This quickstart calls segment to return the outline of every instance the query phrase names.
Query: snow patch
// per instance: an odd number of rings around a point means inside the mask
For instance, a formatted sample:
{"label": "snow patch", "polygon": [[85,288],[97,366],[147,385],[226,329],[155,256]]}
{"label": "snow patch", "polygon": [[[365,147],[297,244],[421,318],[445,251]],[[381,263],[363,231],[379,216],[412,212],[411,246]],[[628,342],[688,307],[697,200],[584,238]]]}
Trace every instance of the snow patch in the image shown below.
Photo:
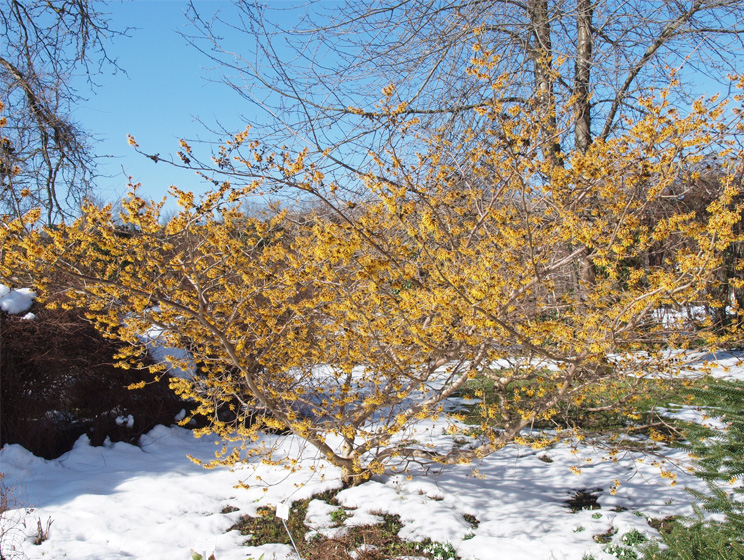
{"label": "snow patch", "polygon": [[26,312],[30,309],[37,294],[33,291],[27,288],[11,289],[0,283],[0,310],[12,315],[15,315]]}
{"label": "snow patch", "polygon": [[[139,447],[120,442],[93,448],[88,437],[82,435],[71,451],[52,462],[36,457],[18,445],[6,445],[0,452],[0,469],[5,475],[3,483],[18,489],[25,502],[9,514],[35,507],[29,526],[53,518],[50,540],[36,547],[24,536],[15,552],[3,546],[3,553],[39,560],[70,557],[79,560],[185,560],[191,549],[208,543],[218,560],[244,560],[248,557],[283,560],[298,560],[291,547],[284,545],[244,546],[246,537],[228,529],[243,515],[255,515],[258,508],[303,499],[341,486],[341,471],[323,460],[317,451],[291,436],[264,435],[261,442],[278,456],[300,457],[295,471],[253,460],[226,468],[204,469],[186,459],[187,454],[204,461],[212,459],[219,441],[210,435],[198,439],[185,428],[158,426],[140,438]],[[662,448],[663,458],[628,452],[610,458],[606,449],[595,448],[586,442],[566,442],[541,451],[510,445],[474,464],[447,467],[440,472],[415,470],[409,475],[385,476],[340,492],[335,497],[350,517],[338,528],[331,515],[340,508],[318,500],[309,502],[307,521],[315,531],[321,532],[381,522],[383,514],[399,515],[402,526],[400,537],[418,542],[426,538],[452,545],[463,560],[532,560],[536,558],[577,559],[587,552],[599,560],[612,560],[591,537],[617,528],[613,544],[632,528],[656,537],[646,519],[693,513],[686,487],[705,492],[706,484],[689,473],[690,459],[683,450]],[[415,435],[419,441],[442,447],[452,438],[444,434],[445,420],[421,423]],[[579,490],[599,488],[599,509],[570,512],[564,502]],[[742,353],[727,355],[718,365],[721,375],[743,378]],[[679,407],[668,414],[711,414],[710,410]],[[677,473],[677,485],[660,476],[660,467]],[[129,416],[121,415],[122,426],[131,421]],[[610,490],[615,481],[619,484],[614,495]],[[579,467],[578,477],[569,469]]]}
{"label": "snow patch", "polygon": [[131,429],[134,425],[134,417],[130,414],[125,417],[123,416],[117,416],[115,421],[118,426],[122,426],[126,425],[127,428]]}

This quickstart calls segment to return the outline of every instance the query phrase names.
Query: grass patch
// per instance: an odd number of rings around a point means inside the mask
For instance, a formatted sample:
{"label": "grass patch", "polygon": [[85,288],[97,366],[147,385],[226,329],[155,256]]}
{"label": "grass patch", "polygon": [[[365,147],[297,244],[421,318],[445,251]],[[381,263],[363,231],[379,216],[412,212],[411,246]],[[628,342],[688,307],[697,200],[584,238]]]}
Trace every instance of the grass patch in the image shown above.
{"label": "grass patch", "polygon": [[606,532],[600,534],[596,534],[592,537],[594,541],[600,544],[607,544],[611,542],[612,538],[617,532],[617,528],[611,526]]}
{"label": "grass patch", "polygon": [[466,522],[470,524],[473,529],[475,529],[479,526],[480,522],[474,515],[470,514],[464,514],[464,518]]}
{"label": "grass patch", "polygon": [[[314,499],[319,499],[332,504],[339,489],[317,495],[305,500],[299,500],[293,503],[287,524],[303,558],[309,560],[382,560],[404,556],[414,556],[442,560],[460,560],[451,544],[427,540],[420,542],[411,542],[403,540],[398,536],[402,526],[399,515],[381,514],[382,522],[374,525],[357,526],[349,527],[345,533],[332,539],[317,535],[309,540],[305,538],[309,528],[303,525],[309,502]],[[241,534],[251,537],[244,543],[248,546],[258,546],[271,543],[292,545],[280,518],[276,517],[274,507],[261,507],[255,517],[244,516],[229,530],[239,530]],[[345,510],[337,510],[332,518],[335,524],[342,525],[349,516]],[[474,516],[470,515],[465,517],[474,528],[479,523]]]}
{"label": "grass patch", "polygon": [[[567,402],[561,403],[557,414],[548,420],[535,420],[531,427],[536,430],[577,429],[585,434],[598,436],[628,433],[650,437],[658,441],[662,439],[669,442],[680,438],[680,431],[688,423],[666,418],[664,422],[659,422],[658,408],[672,408],[688,401],[689,386],[704,382],[700,380],[675,379],[671,380],[627,378],[609,381],[590,394],[584,395],[580,403]],[[499,428],[499,418],[485,420],[482,413],[483,403],[492,404],[502,399],[512,401],[517,394],[523,404],[530,400],[520,391],[529,385],[535,387],[540,384],[536,381],[517,380],[508,384],[505,392],[501,393],[494,381],[484,375],[469,380],[456,396],[466,399],[459,412],[465,424],[471,426],[470,435],[479,436],[485,428]],[[623,446],[635,446],[633,441],[624,441]],[[508,377],[510,370],[503,370],[498,373]],[[550,462],[549,456],[541,456],[541,461]],[[638,447],[646,447],[648,443],[639,443]],[[547,378],[550,373],[546,370],[544,374]]]}
{"label": "grass patch", "polygon": [[[459,560],[454,548],[447,543],[441,543],[429,540],[418,542],[403,541],[398,535],[402,525],[399,515],[384,514],[382,523],[374,525],[355,527],[350,528],[346,536],[338,539],[331,540],[346,542],[346,552],[358,551],[362,546],[366,556],[359,555],[355,558],[364,558],[364,560],[383,560],[400,556],[415,556],[445,560]],[[350,555],[338,558],[344,560],[354,558]],[[324,560],[324,556],[313,557],[313,560]]]}
{"label": "grass patch", "polygon": [[344,509],[341,509],[330,512],[330,516],[332,521],[337,525],[342,525],[350,516],[348,512]]}
{"label": "grass patch", "polygon": [[[255,517],[246,515],[241,517],[239,521],[227,530],[237,530],[243,535],[251,537],[245,543],[249,546],[259,546],[270,543],[291,545],[292,543],[281,519],[276,517],[276,508],[266,506],[258,509]],[[313,499],[319,499],[331,503],[340,489],[336,489],[319,494],[310,498],[293,502],[286,525],[298,546],[305,541],[305,535],[308,530],[304,523],[309,503]]]}
{"label": "grass patch", "polygon": [[638,560],[640,554],[636,549],[649,539],[636,529],[632,529],[630,532],[623,534],[620,540],[624,544],[608,544],[604,549],[605,552],[614,556],[620,560]]}
{"label": "grass patch", "polygon": [[[275,509],[269,507],[262,507],[257,510],[257,516],[244,516],[228,530],[238,530],[242,535],[250,537],[246,544],[250,546],[259,546],[271,543],[291,545],[291,541],[280,519],[275,516]],[[307,509],[307,504],[303,507],[295,502],[290,511],[290,515],[287,525],[295,540],[303,540],[307,530],[302,521]]]}

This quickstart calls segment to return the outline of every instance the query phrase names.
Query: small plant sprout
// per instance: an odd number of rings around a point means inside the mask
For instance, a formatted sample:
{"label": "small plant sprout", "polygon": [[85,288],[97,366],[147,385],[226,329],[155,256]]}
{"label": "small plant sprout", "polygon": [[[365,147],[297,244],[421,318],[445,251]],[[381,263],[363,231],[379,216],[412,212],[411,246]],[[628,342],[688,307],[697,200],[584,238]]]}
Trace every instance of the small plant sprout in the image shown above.
{"label": "small plant sprout", "polygon": [[611,542],[612,538],[617,532],[617,528],[611,526],[606,532],[599,534],[593,535],[593,540],[598,543],[602,544],[606,544]]}
{"label": "small plant sprout", "polygon": [[620,560],[637,560],[638,558],[636,551],[619,545],[609,544],[604,549],[605,552],[614,556]]}
{"label": "small plant sprout", "polygon": [[345,509],[339,509],[331,512],[330,515],[332,521],[337,525],[342,525],[350,516]]}
{"label": "small plant sprout", "polygon": [[433,560],[457,560],[458,557],[456,551],[453,546],[449,543],[431,542],[422,549],[425,554],[430,554]]}
{"label": "small plant sprout", "polygon": [[618,544],[608,544],[604,549],[605,552],[614,556],[620,560],[637,560],[639,557],[639,553],[635,550],[637,546],[642,544],[649,539],[642,533],[636,529],[632,529],[632,530],[622,535],[620,540],[625,546]]}
{"label": "small plant sprout", "polygon": [[622,535],[621,540],[625,545],[631,546],[635,546],[644,543],[649,539],[642,533],[636,529],[632,529],[632,530]]}
{"label": "small plant sprout", "polygon": [[34,545],[40,545],[44,542],[48,540],[50,535],[50,529],[53,522],[51,517],[47,519],[46,524],[42,524],[40,517],[37,521],[37,530],[36,535],[33,542]]}

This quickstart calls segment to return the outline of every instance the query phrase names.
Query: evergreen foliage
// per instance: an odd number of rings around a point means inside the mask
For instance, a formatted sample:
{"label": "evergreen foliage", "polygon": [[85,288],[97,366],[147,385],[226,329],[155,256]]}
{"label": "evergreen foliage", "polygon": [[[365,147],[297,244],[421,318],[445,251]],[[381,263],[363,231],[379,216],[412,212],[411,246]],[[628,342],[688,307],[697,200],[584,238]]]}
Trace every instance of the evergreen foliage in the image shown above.
{"label": "evergreen foliage", "polygon": [[[698,424],[692,424],[687,431],[687,441],[684,445],[697,460],[696,476],[708,482],[709,493],[688,490],[700,504],[694,505],[695,517],[675,526],[671,532],[661,534],[668,549],[661,550],[656,542],[645,551],[645,558],[664,560],[744,559],[744,488],[739,482],[744,475],[744,384],[721,381],[714,381],[703,387],[690,389],[690,393],[697,403],[709,410],[710,415],[726,425],[721,432]],[[704,512],[724,515],[723,521],[704,520]]]}

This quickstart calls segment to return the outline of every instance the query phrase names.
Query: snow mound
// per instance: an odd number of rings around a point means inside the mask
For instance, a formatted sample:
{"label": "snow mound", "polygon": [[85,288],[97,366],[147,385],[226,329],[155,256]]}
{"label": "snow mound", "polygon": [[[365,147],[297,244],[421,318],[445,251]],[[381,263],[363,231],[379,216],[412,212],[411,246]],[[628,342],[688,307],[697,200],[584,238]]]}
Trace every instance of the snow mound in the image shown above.
{"label": "snow mound", "polygon": [[25,313],[30,309],[37,294],[33,291],[27,288],[11,289],[0,283],[0,310],[13,315]]}

